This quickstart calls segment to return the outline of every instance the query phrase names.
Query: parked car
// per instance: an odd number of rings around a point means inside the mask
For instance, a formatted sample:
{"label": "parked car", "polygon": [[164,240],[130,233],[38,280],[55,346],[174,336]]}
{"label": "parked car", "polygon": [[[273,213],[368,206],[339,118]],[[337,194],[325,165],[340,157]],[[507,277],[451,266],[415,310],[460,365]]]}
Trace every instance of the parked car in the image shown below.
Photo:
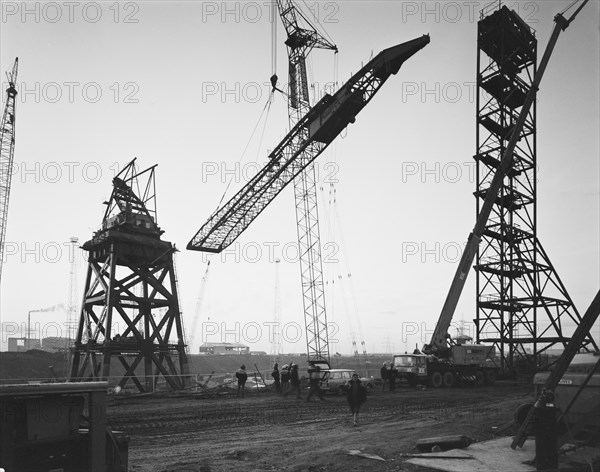
{"label": "parked car", "polygon": [[[246,382],[245,386],[247,390],[248,389],[259,389],[266,388],[267,385],[259,378],[256,380],[249,378]],[[270,382],[268,381],[264,381],[268,384]]]}
{"label": "parked car", "polygon": [[[255,380],[254,376],[249,376],[245,384],[245,389],[260,389],[264,388],[269,385],[274,381],[266,379],[264,384],[259,376]],[[227,378],[223,381],[222,385],[229,388],[237,389],[237,378]]]}
{"label": "parked car", "polygon": [[[352,369],[330,369],[322,371],[321,389],[326,392],[335,393],[339,395],[345,394],[348,390],[348,384],[353,375],[356,371]],[[358,376],[367,389],[370,390],[374,388],[374,380]]]}

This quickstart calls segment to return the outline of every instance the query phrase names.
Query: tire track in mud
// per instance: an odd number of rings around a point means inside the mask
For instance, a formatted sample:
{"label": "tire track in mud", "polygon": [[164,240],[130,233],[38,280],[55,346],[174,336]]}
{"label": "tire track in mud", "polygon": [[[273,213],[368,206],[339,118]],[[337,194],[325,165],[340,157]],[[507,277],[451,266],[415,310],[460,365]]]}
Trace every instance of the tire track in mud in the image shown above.
{"label": "tire track in mud", "polygon": [[[349,413],[345,399],[328,397],[326,401],[308,403],[304,401],[291,402],[277,397],[265,397],[255,396],[239,401],[200,401],[196,398],[187,399],[183,398],[159,400],[140,404],[134,399],[122,404],[116,403],[109,412],[109,422],[113,428],[124,431],[132,437],[169,436],[193,432],[200,433],[213,430],[225,431],[231,428],[249,428],[256,426],[314,423],[338,421],[345,419]],[[493,419],[501,414],[494,406],[494,399],[503,396],[497,389],[459,390],[440,390],[426,392],[402,391],[398,394],[372,393],[361,412],[361,417],[387,421],[486,419]]]}

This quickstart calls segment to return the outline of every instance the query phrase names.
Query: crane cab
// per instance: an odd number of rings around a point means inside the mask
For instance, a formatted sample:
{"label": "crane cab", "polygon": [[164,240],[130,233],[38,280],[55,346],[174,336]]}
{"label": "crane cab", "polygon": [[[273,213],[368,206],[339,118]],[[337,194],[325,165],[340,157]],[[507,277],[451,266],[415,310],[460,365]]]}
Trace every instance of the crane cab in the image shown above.
{"label": "crane cab", "polygon": [[394,356],[393,360],[394,366],[397,372],[396,374],[397,378],[406,380],[409,384],[414,385],[418,383],[427,383],[428,370],[427,367],[427,355],[421,354],[400,354]]}

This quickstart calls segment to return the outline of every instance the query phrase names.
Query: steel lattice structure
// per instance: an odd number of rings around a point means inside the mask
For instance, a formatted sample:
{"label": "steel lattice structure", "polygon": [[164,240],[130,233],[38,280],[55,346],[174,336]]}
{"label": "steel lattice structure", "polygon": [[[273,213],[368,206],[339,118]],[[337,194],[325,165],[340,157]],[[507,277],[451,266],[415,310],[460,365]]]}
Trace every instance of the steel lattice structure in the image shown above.
{"label": "steel lattice structure", "polygon": [[17,95],[16,84],[18,69],[18,59],[16,57],[11,73],[7,73],[8,83],[8,87],[6,91],[6,102],[3,113],[0,131],[0,282],[1,280],[4,257],[5,238],[11,183],[13,171],[15,139],[16,113],[16,97]]}
{"label": "steel lattice structure", "polygon": [[[355,74],[332,96],[327,94],[317,104],[301,117],[289,133],[270,155],[267,164],[235,195],[222,207],[218,209],[200,229],[188,244],[187,249],[211,252],[220,252],[231,244],[283,189],[287,185],[315,160],[347,125],[354,122],[357,114],[365,107],[389,77],[397,72],[405,61],[429,43],[429,36],[425,35],[421,37],[387,49],[380,53]],[[309,359],[321,360],[321,347],[315,340],[327,340],[326,323],[311,323],[307,322],[307,342],[309,346]],[[317,304],[322,302],[318,299],[313,299]],[[307,292],[312,287],[304,287]],[[307,299],[312,295],[305,293]]]}
{"label": "steel lattice structure", "polygon": [[[174,390],[186,387],[187,363],[185,340],[177,292],[177,280],[173,261],[174,245],[159,238],[163,232],[156,223],[154,174],[155,166],[138,173],[133,160],[113,180],[113,191],[104,216],[101,229],[81,247],[90,253],[83,300],[73,354],[71,380],[104,380],[110,378],[111,360],[117,359],[122,367],[123,374],[117,385],[122,388],[131,380],[140,392],[154,391],[160,377]],[[140,191],[137,184],[142,176],[146,178],[146,184]],[[143,383],[138,377],[136,371],[142,363]],[[178,358],[178,367],[173,361]]]}
{"label": "steel lattice structure", "polygon": [[77,306],[78,301],[77,274],[77,257],[76,257],[79,241],[77,237],[71,237],[69,241],[71,248],[70,254],[72,258],[70,265],[69,280],[69,290],[68,297],[67,314],[65,326],[66,330],[65,343],[65,354],[64,371],[68,372],[71,365],[71,360],[70,349],[77,330],[78,322],[77,317],[78,313]]}
{"label": "steel lattice structure", "polygon": [[[536,74],[537,54],[537,42],[534,31],[513,11],[504,6],[478,22],[477,129],[477,151],[475,157],[477,169],[476,195],[478,215],[515,128],[519,133],[508,171],[504,176],[482,236],[476,260],[477,313],[476,318],[477,342],[492,343],[502,355],[502,369],[512,371],[520,366],[532,368],[540,361],[540,354],[555,345],[565,346],[569,339],[564,330],[564,320],[570,320],[577,326],[582,319],[537,237],[536,106],[528,107],[522,128],[515,126],[522,110]],[[595,343],[589,334],[582,347]]]}
{"label": "steel lattice structure", "polygon": [[[324,362],[329,366],[330,359],[321,249],[317,196],[317,182],[314,164],[310,163],[294,181],[295,202],[304,314],[307,338],[308,361],[312,363]],[[291,0],[277,0],[279,12],[287,34],[289,80],[288,95],[288,106],[290,129],[310,110],[310,99],[306,65],[306,59],[313,47],[337,51],[337,47],[321,35],[316,30],[297,8]],[[300,27],[298,17],[302,18],[309,29]],[[299,146],[302,136],[297,134],[295,146]]]}

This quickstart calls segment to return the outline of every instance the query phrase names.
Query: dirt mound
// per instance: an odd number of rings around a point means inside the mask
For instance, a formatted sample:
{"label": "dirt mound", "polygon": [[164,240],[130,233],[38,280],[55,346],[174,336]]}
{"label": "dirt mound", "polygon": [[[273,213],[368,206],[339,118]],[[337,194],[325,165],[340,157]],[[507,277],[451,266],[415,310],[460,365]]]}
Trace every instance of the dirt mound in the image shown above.
{"label": "dirt mound", "polygon": [[[293,354],[285,354],[278,356],[242,354],[238,355],[190,355],[188,359],[189,374],[205,377],[213,373],[217,376],[231,376],[243,363],[250,374],[258,370],[264,376],[269,379],[274,360],[281,366],[293,362],[299,365],[301,374],[305,374],[308,364],[305,355]],[[66,379],[68,371],[65,353],[53,353],[37,350],[32,350],[25,352],[0,352],[0,383],[12,383],[16,380],[49,380],[55,377],[49,366],[53,366],[54,373],[59,378]],[[331,368],[346,368],[358,370],[361,375],[367,377],[379,377],[379,368],[382,362],[390,360],[390,356],[374,356],[368,356],[367,364],[362,357],[359,364],[354,356],[336,356],[331,359]],[[111,377],[117,378],[124,374],[124,369],[118,359],[114,358],[111,365]]]}
{"label": "dirt mound", "polygon": [[50,365],[59,378],[65,376],[66,359],[64,353],[51,353],[39,350],[32,350],[25,352],[4,352],[0,353],[0,383],[14,383],[14,380],[20,379],[25,380],[39,380],[50,379],[54,377]]}
{"label": "dirt mound", "polygon": [[[234,373],[243,363],[248,371],[253,371],[257,369],[263,373],[270,373],[274,360],[273,356],[267,355],[192,355],[189,359],[189,369],[191,373],[204,375],[212,372],[219,373]],[[339,368],[356,369],[362,375],[368,377],[372,376],[379,377],[379,370],[383,361],[391,361],[391,355],[387,356],[374,355],[369,357],[366,366],[363,358],[358,362],[354,356],[340,356],[331,358],[331,368]],[[284,354],[277,357],[275,361],[279,363],[279,366],[293,362],[299,365],[300,371],[305,371],[308,365],[305,355],[291,354]]]}

